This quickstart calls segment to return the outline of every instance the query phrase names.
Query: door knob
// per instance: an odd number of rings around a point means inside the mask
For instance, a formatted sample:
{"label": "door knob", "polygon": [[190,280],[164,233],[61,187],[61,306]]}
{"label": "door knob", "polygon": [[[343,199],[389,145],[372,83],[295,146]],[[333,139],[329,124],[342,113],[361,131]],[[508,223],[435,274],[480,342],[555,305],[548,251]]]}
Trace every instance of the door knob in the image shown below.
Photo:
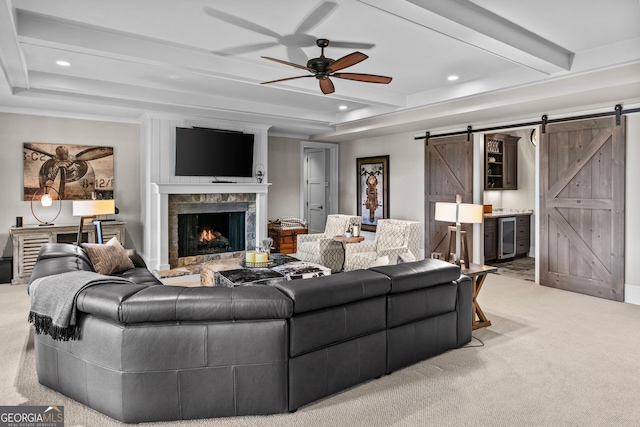
{"label": "door knob", "polygon": [[323,209],[323,206],[320,206],[317,208],[322,209]]}

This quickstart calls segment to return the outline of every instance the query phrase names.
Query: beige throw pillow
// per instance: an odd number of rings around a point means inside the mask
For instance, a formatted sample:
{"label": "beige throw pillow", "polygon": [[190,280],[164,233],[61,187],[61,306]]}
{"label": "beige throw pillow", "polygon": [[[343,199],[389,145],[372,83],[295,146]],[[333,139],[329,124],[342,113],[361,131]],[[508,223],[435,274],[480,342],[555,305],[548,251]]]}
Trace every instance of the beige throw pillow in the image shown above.
{"label": "beige throw pillow", "polygon": [[400,254],[398,257],[398,264],[403,263],[416,261],[416,259],[412,252],[407,252],[403,254]]}
{"label": "beige throw pillow", "polygon": [[84,243],[81,246],[87,253],[97,273],[106,275],[134,268],[134,265],[123,246],[122,246],[115,236],[104,245]]}
{"label": "beige throw pillow", "polygon": [[373,262],[372,267],[388,265],[389,263],[389,257],[387,256],[381,256],[383,257],[379,257]]}

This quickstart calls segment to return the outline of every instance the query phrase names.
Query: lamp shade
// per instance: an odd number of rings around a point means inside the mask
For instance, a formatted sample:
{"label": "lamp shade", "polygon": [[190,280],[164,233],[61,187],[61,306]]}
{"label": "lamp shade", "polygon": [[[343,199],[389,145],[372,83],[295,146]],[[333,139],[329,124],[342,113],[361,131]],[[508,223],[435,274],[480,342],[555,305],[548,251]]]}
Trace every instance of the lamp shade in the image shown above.
{"label": "lamp shade", "polygon": [[449,222],[457,222],[457,203],[440,202],[436,202],[435,207],[435,214],[434,219],[438,221]]}
{"label": "lamp shade", "polygon": [[481,205],[459,203],[437,202],[435,206],[435,214],[434,219],[438,221],[460,223],[483,223],[483,206]]}
{"label": "lamp shade", "polygon": [[72,212],[73,216],[84,216],[86,217],[91,216],[111,214],[115,213],[115,200],[80,200],[78,201],[73,201]]}
{"label": "lamp shade", "polygon": [[458,213],[458,222],[463,223],[483,223],[483,205],[467,204],[459,204]]}

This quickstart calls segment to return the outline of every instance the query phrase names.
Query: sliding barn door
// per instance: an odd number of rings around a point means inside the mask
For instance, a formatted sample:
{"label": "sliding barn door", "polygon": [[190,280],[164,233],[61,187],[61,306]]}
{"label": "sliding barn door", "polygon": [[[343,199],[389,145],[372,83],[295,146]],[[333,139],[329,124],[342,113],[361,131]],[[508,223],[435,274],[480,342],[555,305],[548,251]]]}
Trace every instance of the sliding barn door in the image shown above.
{"label": "sliding barn door", "polygon": [[[451,224],[434,220],[435,202],[455,202],[457,195],[462,195],[462,203],[473,203],[473,141],[467,141],[467,135],[427,139],[425,153],[425,257],[429,257],[432,252],[446,253],[448,249],[448,231],[447,227]],[[463,224],[462,229],[467,231],[467,237],[469,244],[469,248],[473,248],[472,237],[472,224]]]}
{"label": "sliding barn door", "polygon": [[617,126],[615,117],[602,118],[548,125],[545,133],[540,137],[540,284],[548,286],[618,301],[624,301],[624,227],[625,117]]}

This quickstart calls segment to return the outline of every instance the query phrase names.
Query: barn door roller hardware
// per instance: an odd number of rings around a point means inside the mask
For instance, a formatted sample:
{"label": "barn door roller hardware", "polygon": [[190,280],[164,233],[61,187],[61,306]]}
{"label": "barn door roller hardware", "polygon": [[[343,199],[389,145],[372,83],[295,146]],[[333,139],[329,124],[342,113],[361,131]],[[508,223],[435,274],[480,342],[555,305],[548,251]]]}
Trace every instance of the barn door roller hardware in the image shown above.
{"label": "barn door roller hardware", "polygon": [[[623,110],[622,104],[616,104],[613,112],[599,113],[595,114],[569,117],[554,119],[549,119],[546,114],[542,116],[540,121],[535,122],[519,123],[508,125],[472,130],[472,126],[467,126],[467,131],[462,131],[452,132],[433,136],[436,137],[444,137],[462,135],[467,134],[467,140],[469,141],[472,132],[486,132],[540,125],[542,133],[545,133],[547,124],[604,117],[615,115],[616,117],[616,125],[620,125],[621,122],[620,115],[640,112],[640,108],[638,108]],[[418,136],[414,137],[414,140],[426,139],[432,137],[429,132],[426,132],[426,136]]]}

